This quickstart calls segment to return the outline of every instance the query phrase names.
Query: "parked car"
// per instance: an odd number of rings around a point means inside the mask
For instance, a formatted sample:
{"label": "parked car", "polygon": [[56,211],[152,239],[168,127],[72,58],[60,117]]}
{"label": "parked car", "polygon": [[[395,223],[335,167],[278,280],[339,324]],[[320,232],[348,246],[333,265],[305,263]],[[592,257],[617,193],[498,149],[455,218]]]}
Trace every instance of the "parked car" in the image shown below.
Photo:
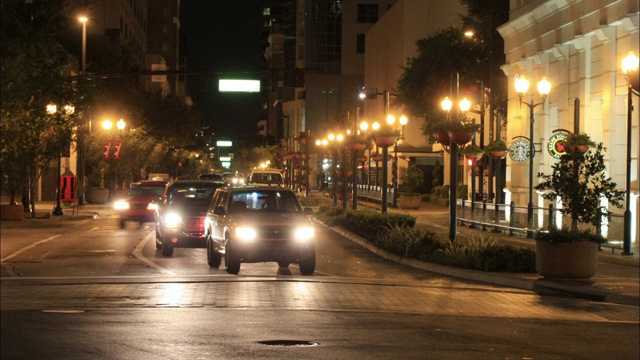
{"label": "parked car", "polygon": [[248,184],[258,184],[273,185],[284,186],[284,182],[281,170],[275,169],[257,169],[250,172],[248,179]]}
{"label": "parked car", "polygon": [[225,182],[230,185],[242,185],[245,183],[245,179],[243,174],[238,172],[226,172],[222,174]]}
{"label": "parked car", "polygon": [[161,180],[147,180],[131,184],[130,190],[125,197],[118,199],[114,202],[114,208],[120,217],[120,227],[124,228],[127,221],[136,221],[141,223],[154,221],[155,207],[154,201],[159,199],[162,195],[166,187],[167,181]]}
{"label": "parked car", "polygon": [[248,186],[228,187],[218,189],[208,210],[205,225],[205,232],[208,264],[212,267],[219,267],[224,256],[227,273],[237,274],[242,263],[268,262],[275,261],[281,267],[287,267],[291,263],[298,263],[302,275],[310,275],[315,271],[316,259],[314,227],[307,216],[314,214],[311,208],[302,208],[295,194],[291,189],[269,186]]}
{"label": "parked car", "polygon": [[220,181],[224,181],[224,177],[220,174],[212,173],[214,174],[202,174],[198,175],[197,179],[200,180],[205,180]]}
{"label": "parked car", "polygon": [[204,235],[204,221],[206,213],[216,189],[224,187],[226,183],[201,180],[178,180],[168,184],[160,200],[155,214],[156,232],[156,248],[161,249],[164,256],[173,256],[174,248],[197,247],[205,247],[206,243]]}

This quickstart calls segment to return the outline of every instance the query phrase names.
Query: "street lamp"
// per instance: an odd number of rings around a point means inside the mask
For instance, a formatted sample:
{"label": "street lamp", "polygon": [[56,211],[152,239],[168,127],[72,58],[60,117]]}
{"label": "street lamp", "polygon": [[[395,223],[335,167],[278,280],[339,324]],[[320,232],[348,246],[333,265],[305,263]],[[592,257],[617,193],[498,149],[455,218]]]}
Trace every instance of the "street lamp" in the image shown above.
{"label": "street lamp", "polygon": [[[399,137],[396,137],[396,140],[394,144],[394,158],[392,174],[393,178],[393,191],[394,189],[392,204],[392,208],[397,208],[398,194],[399,183],[398,182],[398,157],[397,152],[398,140],[402,139],[404,132],[404,127],[408,122],[408,118],[403,115],[398,119],[398,123],[401,125],[402,129]],[[387,119],[389,125],[394,126],[395,118],[390,114]]]}
{"label": "street lamp", "polygon": [[[82,126],[78,128],[77,153],[77,175],[79,187],[84,187],[85,169],[85,160],[84,137],[84,130]],[[82,16],[77,19],[82,23],[82,42],[81,65],[80,73],[85,76],[86,72],[86,24],[88,20],[87,16]],[[84,188],[78,196],[78,205],[84,205]]]}
{"label": "street lamp", "polygon": [[523,101],[523,97],[527,93],[529,86],[529,81],[523,76],[516,76],[515,83],[516,93],[518,94],[520,104],[524,104],[528,106],[530,111],[529,114],[530,123],[529,146],[529,201],[527,207],[527,237],[531,238],[533,234],[533,158],[535,154],[534,142],[534,108],[540,105],[544,106],[544,102],[551,89],[551,83],[544,77],[537,84],[539,94],[542,100],[540,103],[528,102]]}
{"label": "street lamp", "polygon": [[[114,150],[113,162],[119,160],[119,155],[121,143],[118,140],[114,141],[113,135],[109,142],[109,146],[104,150],[106,152],[104,158],[108,160],[110,159],[110,152],[111,144],[114,143]],[[112,173],[114,174],[110,180],[110,189],[109,193],[110,200],[113,200],[115,191],[115,186],[117,174],[117,164],[114,164]],[[109,131],[113,128],[113,123],[110,119],[105,119],[101,124],[104,130]],[[121,118],[116,124],[116,128],[118,129],[118,133],[121,133],[124,129],[126,125],[125,121]]]}
{"label": "street lamp", "polygon": [[[61,194],[60,190],[61,184],[61,158],[62,156],[61,151],[59,151],[57,161],[57,167],[56,190],[56,204],[52,213],[52,214],[57,216],[65,214],[64,213],[61,207]],[[57,105],[53,104],[48,104],[46,107],[46,111],[49,115],[53,115],[57,113]],[[66,105],[64,108],[66,114],[71,115],[75,112],[75,108],[71,105]]]}
{"label": "street lamp", "polygon": [[622,70],[628,82],[627,101],[627,129],[626,140],[627,144],[626,165],[626,194],[624,218],[623,253],[623,255],[633,255],[631,248],[631,228],[632,216],[630,208],[631,206],[631,176],[632,126],[633,100],[632,96],[635,92],[639,96],[638,90],[634,90],[630,73],[636,73],[636,82],[638,78],[639,59],[632,50],[622,61]]}

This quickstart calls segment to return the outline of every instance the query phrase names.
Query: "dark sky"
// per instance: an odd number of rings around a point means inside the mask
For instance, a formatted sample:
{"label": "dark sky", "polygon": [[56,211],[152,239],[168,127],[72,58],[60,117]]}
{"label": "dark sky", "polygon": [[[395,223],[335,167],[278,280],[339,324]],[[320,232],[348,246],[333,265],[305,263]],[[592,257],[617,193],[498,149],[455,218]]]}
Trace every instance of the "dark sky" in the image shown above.
{"label": "dark sky", "polygon": [[206,119],[203,125],[209,126],[216,135],[231,136],[251,136],[257,132],[258,115],[260,108],[260,94],[217,93],[217,81],[219,76],[231,75],[258,78],[263,55],[261,49],[261,11],[260,0],[181,0],[180,16],[182,56],[186,56],[187,71],[208,71],[213,73],[210,77],[189,76],[188,89],[194,102],[204,112]]}

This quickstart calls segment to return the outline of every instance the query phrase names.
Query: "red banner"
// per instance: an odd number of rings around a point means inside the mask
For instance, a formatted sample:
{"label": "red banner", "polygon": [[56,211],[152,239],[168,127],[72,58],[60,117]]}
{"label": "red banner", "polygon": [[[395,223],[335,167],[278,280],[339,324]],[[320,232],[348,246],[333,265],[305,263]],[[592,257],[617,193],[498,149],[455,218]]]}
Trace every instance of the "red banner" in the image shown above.
{"label": "red banner", "polygon": [[117,161],[121,159],[121,154],[122,142],[119,140],[115,140],[114,143],[114,150],[113,154],[114,160],[116,160]]}
{"label": "red banner", "polygon": [[103,160],[107,161],[110,160],[111,141],[109,140],[104,140],[103,145]]}

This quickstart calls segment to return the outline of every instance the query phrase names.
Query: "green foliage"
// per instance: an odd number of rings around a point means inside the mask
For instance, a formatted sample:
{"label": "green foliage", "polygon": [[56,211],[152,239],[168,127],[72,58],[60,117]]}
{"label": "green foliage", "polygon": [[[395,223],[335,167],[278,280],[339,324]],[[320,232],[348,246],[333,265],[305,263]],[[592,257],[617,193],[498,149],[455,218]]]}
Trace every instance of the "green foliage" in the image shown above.
{"label": "green foliage", "polygon": [[402,173],[400,177],[402,183],[402,187],[403,193],[408,194],[417,194],[417,190],[424,181],[424,172],[418,167],[414,164],[410,164],[408,168],[401,168]]}
{"label": "green foliage", "polygon": [[580,145],[586,145],[594,147],[596,146],[596,142],[592,141],[588,134],[582,134],[578,133],[578,134],[571,133],[569,134],[568,134],[566,139],[564,142],[565,147],[570,147]]}
{"label": "green foliage", "polygon": [[581,242],[586,241],[595,242],[601,244],[606,242],[605,238],[588,230],[581,230],[577,229],[571,230],[567,228],[558,229],[556,228],[551,228],[547,231],[537,231],[534,238],[537,240],[555,243],[560,243]]}
{"label": "green foliage", "polygon": [[484,149],[486,153],[493,151],[507,151],[508,149],[507,145],[503,142],[503,141],[499,140],[486,145],[485,145]]}
{"label": "green foliage", "polygon": [[603,152],[606,150],[601,142],[593,150],[586,153],[570,152],[562,156],[559,161],[552,165],[552,174],[537,174],[543,181],[536,186],[537,190],[545,191],[542,195],[546,200],[555,201],[559,196],[563,205],[560,210],[563,214],[570,215],[572,220],[571,229],[576,231],[579,223],[590,224],[597,228],[600,224],[603,217],[609,219],[612,213],[601,203],[601,198],[606,198],[609,204],[618,208],[623,208],[624,191],[617,190],[617,184],[606,176]]}
{"label": "green foliage", "polygon": [[441,198],[448,198],[449,194],[449,186],[447,185],[443,185],[445,186],[437,186],[432,188],[432,193],[438,197]]}
{"label": "green foliage", "polygon": [[309,196],[309,197],[300,196],[298,197],[301,205],[307,207],[319,206],[319,201],[317,198]]}
{"label": "green foliage", "polygon": [[475,268],[482,271],[495,272],[536,273],[535,262],[536,253],[533,249],[523,248],[519,248],[511,246],[499,245],[501,246],[491,246],[483,249],[476,254],[475,261]]}
{"label": "green foliage", "polygon": [[462,183],[459,183],[457,187],[457,199],[462,199],[467,200],[468,187],[469,186]]}
{"label": "green foliage", "polygon": [[483,154],[484,150],[477,145],[473,144],[472,144],[465,146],[459,153],[462,155],[474,155]]}
{"label": "green foliage", "polygon": [[436,142],[433,134],[437,132],[462,131],[477,132],[481,130],[481,124],[474,124],[473,119],[469,118],[462,114],[459,114],[456,119],[452,119],[450,120],[442,117],[432,118],[428,118],[423,127],[423,133],[427,138],[430,144]]}
{"label": "green foliage", "polygon": [[442,167],[439,160],[436,160],[434,164],[433,177],[432,184],[433,188],[432,189],[438,186],[442,185],[443,181],[442,176],[443,178],[443,174]]}
{"label": "green foliage", "polygon": [[381,229],[374,243],[377,247],[395,254],[400,254],[405,257],[417,258],[418,259],[424,256],[435,252],[443,247],[436,234],[425,229],[421,229],[409,227],[397,224],[389,224]]}

